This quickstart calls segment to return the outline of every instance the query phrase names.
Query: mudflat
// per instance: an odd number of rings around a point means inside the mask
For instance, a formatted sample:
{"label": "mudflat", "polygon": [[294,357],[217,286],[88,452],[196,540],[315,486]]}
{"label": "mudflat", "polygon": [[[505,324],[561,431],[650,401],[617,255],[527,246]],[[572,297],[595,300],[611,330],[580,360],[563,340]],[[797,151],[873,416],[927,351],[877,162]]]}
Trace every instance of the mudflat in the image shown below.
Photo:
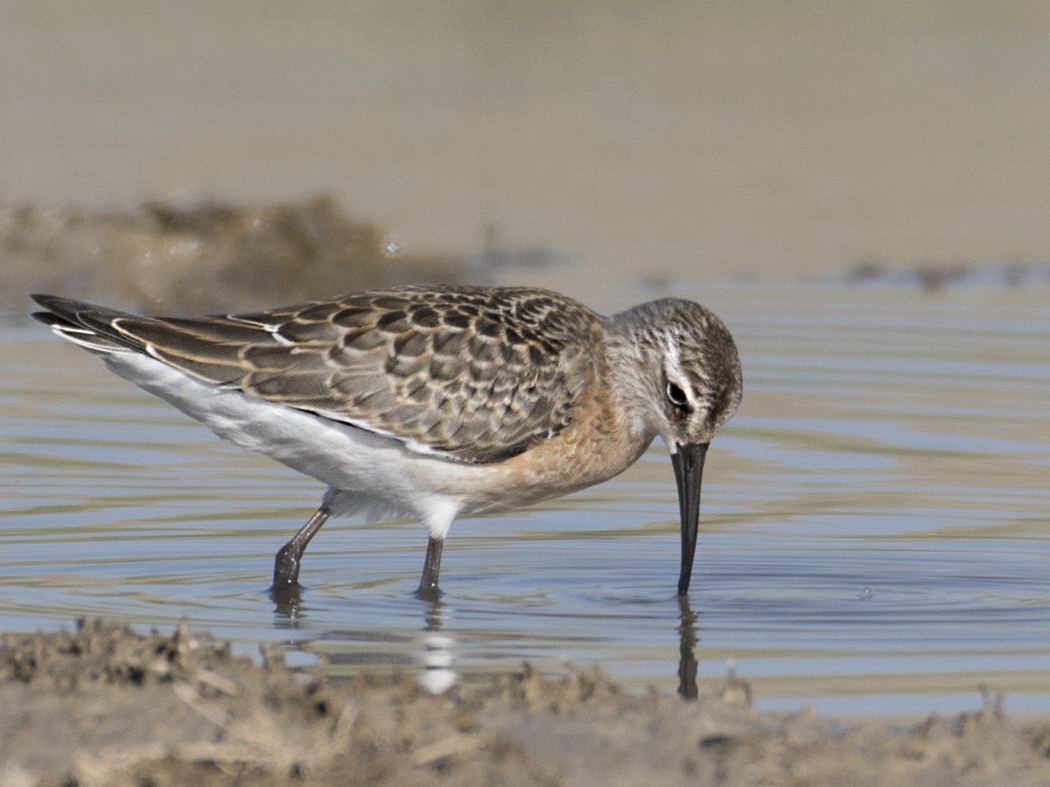
{"label": "mudflat", "polygon": [[181,626],[169,633],[138,634],[126,626],[94,620],[52,633],[4,635],[0,656],[0,784],[7,785],[362,785],[635,785],[639,784],[806,785],[1033,785],[1050,783],[1050,720],[1018,722],[1006,716],[994,698],[972,713],[911,723],[874,719],[835,720],[812,713],[761,713],[753,709],[748,684],[731,678],[716,692],[691,702],[654,691],[630,694],[596,668],[568,670],[563,676],[545,677],[526,665],[499,674],[485,687],[431,696],[407,673],[360,673],[353,679],[325,679],[323,666],[309,674],[288,669],[276,648],[263,653],[261,663],[231,654],[229,646]]}

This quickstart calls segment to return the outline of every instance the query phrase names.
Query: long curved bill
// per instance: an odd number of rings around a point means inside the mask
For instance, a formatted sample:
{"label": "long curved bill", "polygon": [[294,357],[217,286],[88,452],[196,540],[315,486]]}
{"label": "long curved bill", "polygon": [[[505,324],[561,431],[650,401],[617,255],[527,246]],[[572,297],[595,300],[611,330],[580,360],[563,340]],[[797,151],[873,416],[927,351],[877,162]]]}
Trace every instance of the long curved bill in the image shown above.
{"label": "long curved bill", "polygon": [[674,469],[680,506],[681,528],[681,571],[678,584],[678,595],[685,595],[689,589],[696,544],[703,467],[709,443],[701,444],[677,444],[675,452],[671,456]]}

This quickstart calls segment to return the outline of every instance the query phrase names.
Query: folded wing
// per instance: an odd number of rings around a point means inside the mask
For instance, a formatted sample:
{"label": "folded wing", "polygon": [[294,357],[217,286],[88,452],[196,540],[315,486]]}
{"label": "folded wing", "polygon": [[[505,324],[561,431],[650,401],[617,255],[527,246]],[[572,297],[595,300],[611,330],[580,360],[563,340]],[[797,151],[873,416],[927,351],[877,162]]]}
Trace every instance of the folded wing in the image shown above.
{"label": "folded wing", "polygon": [[458,287],[439,290],[412,288],[359,294],[267,312],[187,319],[142,317],[52,296],[33,296],[47,311],[34,315],[65,337],[98,353],[132,351],[147,354],[202,380],[402,440],[410,449],[473,463],[500,462],[563,430],[569,423],[595,359],[579,348],[595,342],[601,331],[601,318],[586,307],[556,294],[531,289]]}

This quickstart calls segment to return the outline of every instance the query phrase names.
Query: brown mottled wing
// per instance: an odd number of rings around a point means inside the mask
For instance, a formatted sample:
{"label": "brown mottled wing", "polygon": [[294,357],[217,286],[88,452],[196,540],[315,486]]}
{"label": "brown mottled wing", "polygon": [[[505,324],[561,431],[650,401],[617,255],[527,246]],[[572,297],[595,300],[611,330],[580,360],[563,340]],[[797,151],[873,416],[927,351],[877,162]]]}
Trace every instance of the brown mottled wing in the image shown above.
{"label": "brown mottled wing", "polygon": [[601,318],[581,304],[552,292],[532,289],[459,287],[437,290],[410,288],[361,294],[264,313],[195,319],[164,319],[106,315],[110,331],[118,332],[124,343],[201,378],[240,389],[255,396],[402,439],[411,448],[476,463],[498,462],[567,427],[594,357],[583,349],[600,341]]}

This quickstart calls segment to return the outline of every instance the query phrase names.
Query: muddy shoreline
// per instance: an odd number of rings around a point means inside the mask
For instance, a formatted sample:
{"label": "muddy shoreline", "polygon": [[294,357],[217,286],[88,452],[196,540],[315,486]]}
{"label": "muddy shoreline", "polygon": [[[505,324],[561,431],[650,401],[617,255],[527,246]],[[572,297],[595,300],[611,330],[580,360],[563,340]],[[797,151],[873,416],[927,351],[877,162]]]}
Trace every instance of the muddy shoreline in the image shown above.
{"label": "muddy shoreline", "polygon": [[[175,315],[245,311],[357,291],[409,284],[490,284],[526,282],[539,276],[542,286],[580,285],[581,272],[553,249],[501,250],[496,241],[467,256],[402,251],[380,225],[352,216],[330,195],[318,194],[301,201],[234,203],[205,198],[180,202],[146,201],[135,209],[119,211],[91,210],[74,206],[0,205],[0,259],[5,285],[0,294],[0,317],[15,318],[28,314],[31,292],[59,293],[143,313]],[[973,285],[1013,288],[1050,283],[1050,265],[1043,263],[931,263],[906,267],[869,261],[808,279],[832,286],[884,286],[933,292],[949,287]],[[643,276],[636,282],[655,294],[666,292],[676,281],[662,276]],[[787,270],[780,278],[798,280],[800,272]]]}
{"label": "muddy shoreline", "polygon": [[461,259],[438,254],[404,255],[388,242],[378,225],[347,215],[331,196],[319,194],[301,201],[236,204],[207,199],[178,202],[145,201],[136,209],[121,211],[89,210],[72,205],[55,207],[35,205],[0,206],[0,259],[5,282],[0,307],[15,312],[26,311],[28,294],[35,291],[75,293],[82,298],[154,313],[218,312],[270,307],[279,302],[295,302],[347,292],[413,283],[487,283],[486,274]]}
{"label": "muddy shoreline", "polygon": [[750,784],[779,785],[1033,785],[1050,783],[1050,719],[1017,721],[1006,715],[994,697],[973,712],[911,724],[882,720],[838,720],[811,713],[762,713],[753,709],[747,684],[730,678],[719,691],[688,701],[654,691],[631,695],[596,668],[580,668],[551,679],[522,664],[494,677],[489,685],[432,696],[422,689],[414,674],[362,672],[351,680],[325,678],[323,665],[313,674],[286,669],[279,647],[268,648],[259,662],[231,655],[229,646],[181,626],[169,633],[137,634],[126,626],[91,620],[53,633],[5,634],[0,652],[0,784],[49,786],[295,784],[425,785]]}

